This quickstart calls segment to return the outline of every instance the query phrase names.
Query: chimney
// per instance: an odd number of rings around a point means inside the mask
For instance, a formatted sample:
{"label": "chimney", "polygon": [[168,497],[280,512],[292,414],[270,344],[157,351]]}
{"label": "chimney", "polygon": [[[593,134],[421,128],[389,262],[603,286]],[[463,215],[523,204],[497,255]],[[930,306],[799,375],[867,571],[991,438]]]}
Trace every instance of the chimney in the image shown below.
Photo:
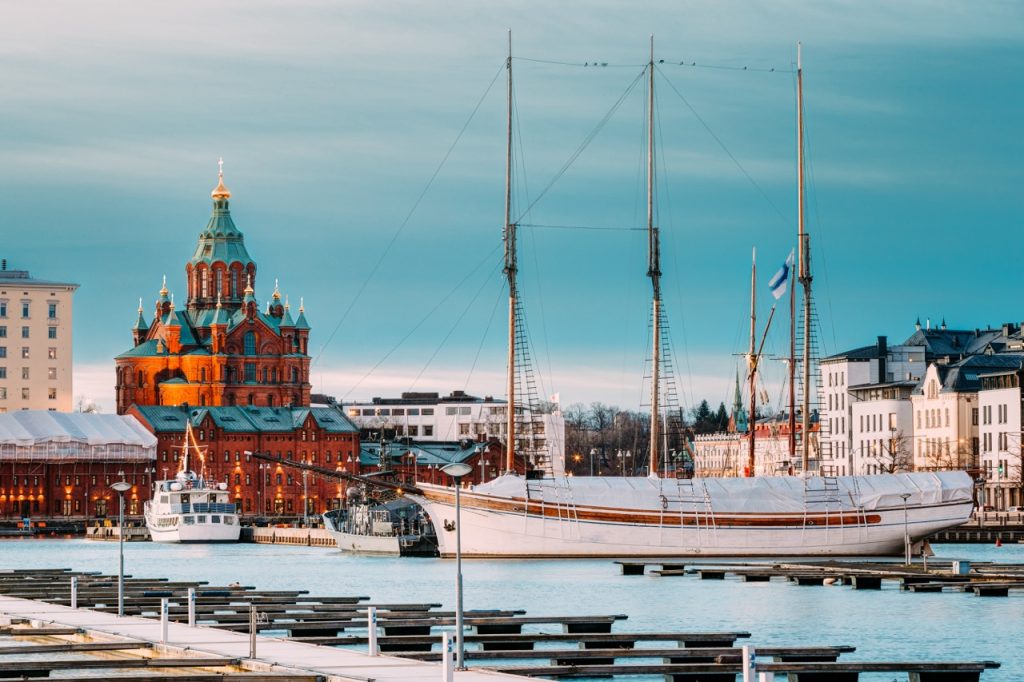
{"label": "chimney", "polygon": [[887,373],[887,336],[881,335],[877,337],[877,342],[878,374],[877,383],[883,383],[886,381]]}

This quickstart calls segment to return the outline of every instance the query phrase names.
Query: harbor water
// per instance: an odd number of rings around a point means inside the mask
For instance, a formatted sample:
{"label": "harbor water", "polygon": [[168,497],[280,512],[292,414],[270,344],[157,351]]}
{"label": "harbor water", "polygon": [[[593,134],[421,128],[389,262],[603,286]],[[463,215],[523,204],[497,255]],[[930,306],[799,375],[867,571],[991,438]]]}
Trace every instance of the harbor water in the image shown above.
{"label": "harbor water", "polygon": [[[751,645],[853,645],[858,651],[842,656],[845,660],[997,660],[1003,668],[984,672],[982,682],[1024,680],[1024,654],[1017,642],[1024,625],[1024,592],[1011,592],[1007,598],[984,598],[962,593],[902,593],[895,582],[885,582],[881,591],[855,591],[849,587],[800,586],[781,580],[748,584],[735,579],[705,582],[696,577],[622,576],[618,566],[609,560],[472,560],[464,562],[465,608],[522,608],[532,615],[576,615],[627,614],[629,619],[615,626],[615,631],[749,631]],[[453,560],[346,556],[331,548],[250,544],[184,545],[129,543],[124,545],[126,573],[138,577],[201,580],[220,585],[236,582],[262,589],[304,589],[317,596],[364,595],[378,602],[437,602],[450,609],[454,606],[454,564]],[[20,539],[0,540],[0,569],[61,567],[117,574],[117,544],[73,539]],[[1024,545],[946,545],[935,545],[937,557],[1024,564]],[[861,676],[863,680],[906,679],[890,674]]]}

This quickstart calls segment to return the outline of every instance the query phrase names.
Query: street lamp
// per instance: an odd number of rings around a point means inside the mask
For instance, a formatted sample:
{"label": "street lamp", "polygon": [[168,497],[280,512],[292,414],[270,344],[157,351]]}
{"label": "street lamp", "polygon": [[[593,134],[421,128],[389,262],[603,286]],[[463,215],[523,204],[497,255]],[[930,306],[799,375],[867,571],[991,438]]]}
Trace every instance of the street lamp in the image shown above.
{"label": "street lamp", "polygon": [[908,516],[907,501],[911,494],[909,493],[903,493],[900,495],[903,500],[904,516],[904,534],[905,556],[905,565],[910,565],[911,561],[911,549],[909,532],[908,527]]}
{"label": "street lamp", "polygon": [[118,616],[124,616],[124,555],[123,551],[124,541],[124,493],[133,487],[124,480],[125,475],[122,470],[119,474],[122,480],[111,485],[111,488],[119,494],[119,562],[118,585]]}
{"label": "street lamp", "polygon": [[456,592],[456,664],[457,670],[465,670],[464,653],[463,610],[463,586],[461,566],[461,507],[460,498],[461,478],[472,472],[472,466],[463,462],[453,462],[442,467],[441,471],[454,479],[455,489],[455,521],[456,543],[456,567],[457,571]]}

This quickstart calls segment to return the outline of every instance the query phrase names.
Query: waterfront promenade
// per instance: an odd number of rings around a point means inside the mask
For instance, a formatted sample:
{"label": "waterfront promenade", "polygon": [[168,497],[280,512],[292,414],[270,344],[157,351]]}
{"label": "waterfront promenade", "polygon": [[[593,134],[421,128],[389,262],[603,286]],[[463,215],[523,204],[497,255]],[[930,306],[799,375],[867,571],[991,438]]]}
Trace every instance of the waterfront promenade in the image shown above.
{"label": "waterfront promenade", "polygon": [[[166,642],[162,642],[161,622],[155,619],[130,616],[120,617],[114,614],[4,596],[0,594],[0,614],[8,618],[22,618],[49,624],[82,628],[89,636],[124,641],[161,642],[156,649],[160,654],[177,656],[201,654],[219,658],[239,659],[245,669],[269,672],[282,672],[328,676],[332,679],[359,682],[415,682],[419,680],[438,681],[442,676],[441,666],[435,663],[385,656],[372,657],[365,653],[339,648],[318,646],[286,639],[258,636],[257,656],[250,660],[249,635],[200,626],[196,627],[170,622]],[[486,670],[455,671],[456,682],[520,682],[529,679]],[[201,658],[196,660],[197,668],[202,662]]]}

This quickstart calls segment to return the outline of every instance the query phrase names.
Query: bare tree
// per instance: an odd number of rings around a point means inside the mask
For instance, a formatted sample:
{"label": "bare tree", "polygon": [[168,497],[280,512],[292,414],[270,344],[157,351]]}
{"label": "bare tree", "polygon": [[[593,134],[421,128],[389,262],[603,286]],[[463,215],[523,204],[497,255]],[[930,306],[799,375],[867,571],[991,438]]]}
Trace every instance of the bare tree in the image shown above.
{"label": "bare tree", "polygon": [[87,413],[92,414],[101,413],[102,411],[101,407],[89,397],[82,395],[77,397],[76,402],[75,411],[81,413]]}
{"label": "bare tree", "polygon": [[894,473],[907,472],[913,470],[913,457],[910,438],[905,437],[902,430],[891,432],[891,438],[883,442],[879,452],[875,458],[879,469],[883,473]]}

